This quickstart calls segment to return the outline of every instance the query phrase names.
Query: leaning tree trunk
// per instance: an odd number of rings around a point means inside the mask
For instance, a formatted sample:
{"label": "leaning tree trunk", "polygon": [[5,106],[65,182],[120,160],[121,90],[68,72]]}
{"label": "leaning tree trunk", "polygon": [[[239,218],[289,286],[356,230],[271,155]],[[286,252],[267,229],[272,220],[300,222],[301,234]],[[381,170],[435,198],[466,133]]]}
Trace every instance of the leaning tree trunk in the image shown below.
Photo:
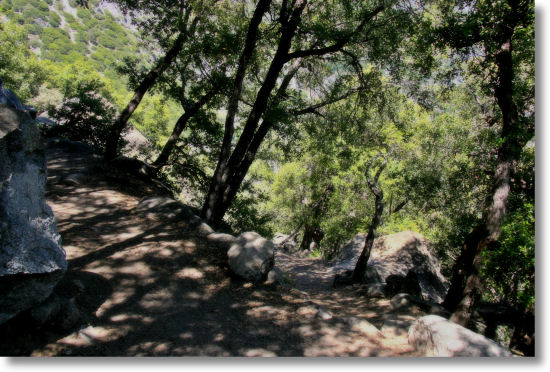
{"label": "leaning tree trunk", "polygon": [[362,251],[356,264],[351,278],[354,283],[362,282],[365,276],[367,268],[367,264],[370,257],[370,253],[375,240],[376,230],[381,222],[385,206],[383,199],[383,190],[378,185],[378,180],[381,173],[386,166],[387,160],[382,164],[375,175],[374,179],[371,179],[369,172],[371,166],[375,159],[382,154],[378,154],[368,163],[365,175],[368,185],[375,197],[375,210],[369,228]]}
{"label": "leaning tree trunk", "polygon": [[210,185],[209,191],[202,209],[201,216],[213,227],[219,226],[232,201],[236,195],[260,145],[263,139],[273,124],[265,120],[258,129],[258,125],[267,108],[271,93],[275,86],[280,73],[286,63],[292,60],[313,56],[321,56],[339,51],[350,41],[352,36],[365,28],[367,23],[385,8],[382,4],[367,14],[357,27],[354,32],[346,36],[329,46],[296,51],[289,53],[291,46],[292,40],[300,24],[302,13],[307,5],[307,0],[292,2],[295,8],[290,12],[283,8],[280,15],[281,33],[278,46],[262,85],[259,90],[240,137],[232,153],[222,153]]}
{"label": "leaning tree trunk", "polygon": [[122,132],[126,126],[128,121],[149,89],[153,86],[160,75],[167,69],[183,48],[183,45],[188,36],[188,32],[181,32],[168,52],[158,62],[152,70],[151,69],[135,90],[132,98],[114,122],[107,137],[106,146],[104,157],[107,160],[113,160],[117,155],[118,146]]}
{"label": "leaning tree trunk", "polygon": [[512,167],[514,162],[518,160],[521,153],[521,146],[519,137],[520,131],[517,107],[513,100],[513,80],[512,41],[513,28],[505,28],[505,34],[499,50],[496,56],[497,74],[497,83],[495,87],[495,97],[502,114],[501,144],[498,150],[498,161],[494,176],[492,191],[488,200],[488,206],[484,224],[477,227],[467,236],[460,255],[455,264],[451,284],[443,304],[448,309],[453,311],[451,320],[463,326],[467,326],[481,296],[482,290],[482,281],[479,273],[482,260],[481,254],[489,245],[497,243],[501,232],[501,225],[507,212],[506,208],[509,196]]}
{"label": "leaning tree trunk", "polygon": [[[264,14],[269,8],[272,0],[260,0],[257,4],[252,17],[249,23],[244,48],[239,59],[238,65],[233,84],[233,89],[228,102],[224,133],[218,162],[211,181],[209,187],[205,202],[201,211],[201,216],[209,223],[216,227],[224,216],[219,217],[219,199],[222,192],[222,185],[228,180],[227,164],[230,158],[231,152],[231,146],[234,134],[234,122],[238,109],[238,104],[242,94],[242,87],[246,72],[256,46],[259,27]],[[214,224],[213,221],[220,221]]]}
{"label": "leaning tree trunk", "polygon": [[280,73],[286,63],[291,60],[289,53],[291,43],[301,19],[302,12],[307,4],[307,1],[303,0],[291,13],[286,15],[286,19],[280,20],[284,24],[277,48],[263,82],[256,96],[255,100],[237,144],[231,154],[227,153],[228,158],[221,155],[202,210],[202,216],[213,227],[219,226],[232,201],[233,201],[263,139],[273,124],[265,120],[258,129],[258,125],[267,108],[271,94],[276,85]]}
{"label": "leaning tree trunk", "polygon": [[176,123],[170,136],[158,157],[152,164],[156,173],[157,173],[166,165],[171,154],[172,153],[181,134],[186,127],[190,119],[194,117],[204,105],[213,98],[216,93],[216,89],[213,88],[207,93],[200,97],[199,100],[192,105],[186,105],[184,114],[182,114]]}

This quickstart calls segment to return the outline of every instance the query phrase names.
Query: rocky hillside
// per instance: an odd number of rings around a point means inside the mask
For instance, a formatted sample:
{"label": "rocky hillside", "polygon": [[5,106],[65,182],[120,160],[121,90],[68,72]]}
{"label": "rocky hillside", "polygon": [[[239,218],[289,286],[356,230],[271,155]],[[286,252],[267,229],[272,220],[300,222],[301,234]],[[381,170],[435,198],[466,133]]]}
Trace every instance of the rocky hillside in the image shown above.
{"label": "rocky hillside", "polygon": [[125,17],[117,6],[111,2],[99,0],[89,0],[89,9],[77,6],[76,0],[1,0],[0,5],[0,21],[12,20],[23,26],[28,33],[28,37],[33,51],[42,58],[54,62],[69,62],[81,58],[89,59],[99,71],[108,72],[112,77],[114,64],[128,56],[135,55],[138,50],[136,32],[132,26],[129,19]]}

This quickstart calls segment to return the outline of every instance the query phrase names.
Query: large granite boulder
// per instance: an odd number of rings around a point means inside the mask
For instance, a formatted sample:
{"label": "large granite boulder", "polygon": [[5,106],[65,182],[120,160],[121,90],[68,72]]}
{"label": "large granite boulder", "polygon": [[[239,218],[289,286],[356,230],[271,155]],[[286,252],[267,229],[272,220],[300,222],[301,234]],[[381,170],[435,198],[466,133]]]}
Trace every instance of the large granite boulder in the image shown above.
{"label": "large granite boulder", "polygon": [[410,328],[408,334],[409,343],[426,356],[443,357],[511,357],[512,355],[509,351],[493,341],[481,335],[437,315],[428,315],[417,320]]}
{"label": "large granite boulder", "polygon": [[357,235],[349,241],[342,247],[340,252],[337,258],[333,262],[331,270],[335,275],[340,276],[346,276],[346,273],[353,272],[364,246],[366,234],[362,233]]}
{"label": "large granite boulder", "polygon": [[255,232],[244,232],[238,236],[236,240],[231,246],[227,253],[229,266],[233,273],[246,280],[256,282],[265,278],[273,266],[274,262],[274,244],[261,236]]}
{"label": "large granite boulder", "polygon": [[[447,288],[447,282],[440,272],[440,265],[437,259],[430,253],[428,241],[420,234],[409,231],[405,231],[377,238],[373,244],[364,281],[367,285],[380,289],[380,285],[384,285],[388,296],[390,297],[400,292],[404,292],[419,296],[424,300],[439,303],[443,301]],[[333,262],[331,270],[335,275],[334,284],[350,284],[351,276],[364,246],[366,234],[358,234],[343,246],[338,257]]]}
{"label": "large granite boulder", "polygon": [[38,304],[47,298],[66,270],[67,263],[52,211],[45,202],[46,166],[45,156],[39,131],[35,123],[28,114],[0,103],[0,324],[17,314]]}
{"label": "large granite boulder", "polygon": [[[444,299],[447,289],[447,282],[440,272],[440,265],[437,259],[431,254],[428,241],[420,234],[410,231],[405,231],[381,237],[375,240],[368,263],[367,277],[365,281],[373,283],[381,279],[387,283],[389,278],[394,287],[400,282],[400,288],[393,288],[392,295],[401,292],[408,292],[414,295],[419,295],[424,300],[440,304]],[[407,288],[414,288],[415,293],[411,293]],[[410,281],[418,280],[418,286]]]}

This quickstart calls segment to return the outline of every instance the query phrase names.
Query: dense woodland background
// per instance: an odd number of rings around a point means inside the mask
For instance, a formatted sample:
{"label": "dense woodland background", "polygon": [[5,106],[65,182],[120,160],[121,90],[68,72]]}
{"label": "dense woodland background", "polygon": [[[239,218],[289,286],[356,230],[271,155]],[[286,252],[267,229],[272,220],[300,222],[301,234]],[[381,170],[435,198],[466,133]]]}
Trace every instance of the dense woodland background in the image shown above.
{"label": "dense woodland background", "polygon": [[445,305],[456,312],[455,320],[465,323],[479,300],[507,304],[526,316],[534,316],[535,214],[534,0],[347,1],[263,0],[254,1],[130,0],[107,1],[0,0],[0,78],[25,102],[62,125],[43,127],[46,135],[61,135],[93,144],[109,160],[125,145],[119,136],[133,126],[149,140],[138,157],[149,165],[148,172],[164,181],[184,202],[202,210],[202,215],[211,225],[236,232],[254,230],[269,238],[277,232],[292,234],[311,255],[333,259],[345,242],[361,231],[376,236],[406,230],[419,231],[431,241],[451,286]]}

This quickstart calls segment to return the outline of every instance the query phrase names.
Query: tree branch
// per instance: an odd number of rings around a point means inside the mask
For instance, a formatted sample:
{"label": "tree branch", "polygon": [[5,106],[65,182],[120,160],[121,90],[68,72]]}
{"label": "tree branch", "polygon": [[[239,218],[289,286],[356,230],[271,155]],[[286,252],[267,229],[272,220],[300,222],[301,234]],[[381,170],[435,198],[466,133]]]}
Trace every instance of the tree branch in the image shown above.
{"label": "tree branch", "polygon": [[337,97],[332,98],[317,104],[313,105],[301,110],[293,110],[288,113],[296,115],[302,115],[310,113],[318,113],[317,111],[318,109],[337,102],[347,98],[352,95],[362,90],[361,86],[349,90],[349,91]]}
{"label": "tree branch", "polygon": [[384,4],[379,6],[370,12],[368,12],[359,25],[355,29],[355,30],[349,33],[333,44],[329,46],[318,48],[313,48],[305,50],[301,50],[293,52],[288,54],[287,59],[290,60],[296,58],[303,58],[311,56],[318,56],[336,52],[342,49],[351,39],[355,35],[363,29],[367,23],[385,8]]}

